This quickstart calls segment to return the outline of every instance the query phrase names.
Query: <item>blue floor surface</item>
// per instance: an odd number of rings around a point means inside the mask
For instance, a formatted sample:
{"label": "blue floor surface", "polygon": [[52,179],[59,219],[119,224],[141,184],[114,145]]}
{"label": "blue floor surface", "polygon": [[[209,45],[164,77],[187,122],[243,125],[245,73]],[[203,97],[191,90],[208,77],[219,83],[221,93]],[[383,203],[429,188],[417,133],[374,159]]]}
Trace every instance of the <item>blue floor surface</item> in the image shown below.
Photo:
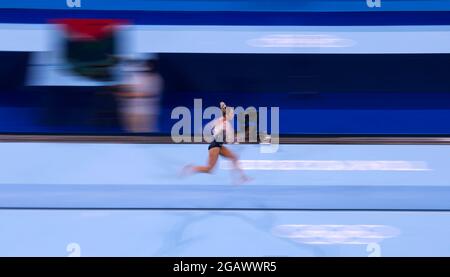
{"label": "blue floor surface", "polygon": [[229,164],[221,158],[214,173],[181,178],[178,173],[187,163],[202,164],[206,161],[207,145],[163,145],[44,143],[0,143],[0,256],[351,256],[371,257],[384,256],[450,256],[450,171],[447,166],[450,155],[450,146],[414,145],[281,145],[277,153],[263,154],[259,145],[229,145],[231,149],[239,155],[242,165],[253,181],[240,185],[234,185]]}

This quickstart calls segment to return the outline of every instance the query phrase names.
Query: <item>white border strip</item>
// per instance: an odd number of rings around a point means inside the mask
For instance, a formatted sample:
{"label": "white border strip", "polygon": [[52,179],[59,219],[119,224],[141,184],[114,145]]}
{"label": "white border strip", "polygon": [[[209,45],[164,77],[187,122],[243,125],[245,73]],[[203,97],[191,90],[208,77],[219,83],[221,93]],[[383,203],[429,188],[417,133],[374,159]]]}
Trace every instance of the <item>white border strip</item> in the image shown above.
{"label": "white border strip", "polygon": [[[129,52],[184,53],[312,53],[324,54],[341,53],[345,54],[364,53],[450,53],[450,26],[319,26],[183,26],[130,26],[124,29]],[[52,26],[44,24],[0,24],[0,51],[52,51]]]}
{"label": "white border strip", "polygon": [[[392,161],[348,160],[242,160],[239,162],[241,168],[245,170],[255,170],[302,171],[427,171],[431,170],[425,161]],[[221,169],[229,170],[233,169],[232,163],[228,161],[221,162]]]}

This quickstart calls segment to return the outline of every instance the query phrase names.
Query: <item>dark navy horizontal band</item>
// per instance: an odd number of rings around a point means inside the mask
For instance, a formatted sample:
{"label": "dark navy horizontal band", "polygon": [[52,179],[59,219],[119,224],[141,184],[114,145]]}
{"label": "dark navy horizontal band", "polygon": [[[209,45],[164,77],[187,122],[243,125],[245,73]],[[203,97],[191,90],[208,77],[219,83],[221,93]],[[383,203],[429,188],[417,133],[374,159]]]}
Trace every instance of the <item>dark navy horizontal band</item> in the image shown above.
{"label": "dark navy horizontal band", "polygon": [[106,18],[125,19],[136,25],[246,25],[281,26],[370,26],[403,25],[450,25],[450,11],[398,12],[319,12],[315,13],[307,12],[188,12],[172,11],[168,12],[162,11],[100,11],[78,10],[41,10],[19,9],[0,9],[0,23],[16,23],[41,24],[48,23],[50,19],[63,18]]}

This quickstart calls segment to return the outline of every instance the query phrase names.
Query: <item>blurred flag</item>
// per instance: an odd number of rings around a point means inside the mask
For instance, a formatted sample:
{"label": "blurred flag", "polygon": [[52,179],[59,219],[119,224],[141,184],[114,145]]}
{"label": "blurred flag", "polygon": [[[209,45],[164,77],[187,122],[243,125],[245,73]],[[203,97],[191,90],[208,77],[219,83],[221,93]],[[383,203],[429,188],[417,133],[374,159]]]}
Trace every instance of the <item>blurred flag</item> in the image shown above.
{"label": "blurred flag", "polygon": [[52,21],[62,27],[65,35],[63,43],[64,59],[68,66],[75,74],[99,81],[110,81],[113,77],[113,71],[112,67],[116,64],[117,60],[115,59],[117,44],[117,31],[119,26],[125,23],[123,20],[109,19],[61,19]]}

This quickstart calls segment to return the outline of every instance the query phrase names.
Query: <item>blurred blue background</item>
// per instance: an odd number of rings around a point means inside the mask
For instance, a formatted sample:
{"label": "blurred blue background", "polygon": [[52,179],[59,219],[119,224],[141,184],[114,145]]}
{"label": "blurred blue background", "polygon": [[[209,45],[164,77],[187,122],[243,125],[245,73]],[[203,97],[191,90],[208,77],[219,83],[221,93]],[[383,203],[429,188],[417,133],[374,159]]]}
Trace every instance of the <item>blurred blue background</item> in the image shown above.
{"label": "blurred blue background", "polygon": [[[171,119],[171,111],[179,105],[192,109],[194,99],[203,99],[204,106],[216,106],[219,101],[225,101],[231,106],[280,107],[280,132],[285,135],[328,134],[366,134],[449,135],[450,103],[449,63],[450,59],[450,13],[447,1],[428,1],[426,10],[421,1],[391,1],[380,7],[368,8],[366,1],[354,0],[333,5],[326,1],[290,1],[275,4],[268,2],[257,6],[253,1],[211,1],[200,10],[197,1],[172,1],[175,5],[169,11],[169,3],[160,1],[115,2],[107,7],[101,1],[85,3],[79,8],[68,8],[63,1],[57,5],[49,1],[0,3],[0,34],[4,38],[0,43],[0,133],[72,133],[95,134],[153,133],[169,134],[176,120]],[[144,128],[129,128],[128,119],[138,113],[128,100],[127,115],[123,110],[123,96],[118,96],[125,78],[118,61],[107,60],[113,56],[122,57],[148,54],[157,61],[156,69],[164,84],[158,93],[153,106],[147,105],[144,114],[153,114],[155,118],[144,117]],[[92,70],[100,65],[109,73],[106,79],[83,75],[67,57],[90,51],[106,40],[97,36],[95,42],[77,41],[70,32],[53,24],[56,19],[104,19],[121,20],[120,27],[111,33],[99,56],[92,56],[85,67]],[[128,11],[119,12],[114,9],[126,6]],[[102,27],[90,26],[91,31]]]}

